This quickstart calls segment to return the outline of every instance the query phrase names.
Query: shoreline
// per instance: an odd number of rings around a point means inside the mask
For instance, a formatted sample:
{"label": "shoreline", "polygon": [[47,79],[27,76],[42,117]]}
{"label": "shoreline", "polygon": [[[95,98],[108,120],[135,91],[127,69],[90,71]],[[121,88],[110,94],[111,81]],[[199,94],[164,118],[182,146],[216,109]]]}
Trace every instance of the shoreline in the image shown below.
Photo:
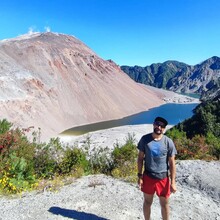
{"label": "shoreline", "polygon": [[[124,144],[129,134],[133,136],[134,138],[135,143],[137,143],[142,136],[153,131],[153,125],[151,124],[143,124],[141,125],[129,125],[121,126],[105,129],[99,130],[76,136],[72,135],[59,135],[60,141],[64,143],[65,144],[69,144],[74,146],[74,144],[78,144],[79,147],[83,146],[88,138],[89,138],[91,148],[98,147],[104,148],[107,147],[113,149],[115,144]],[[166,128],[166,130],[174,126],[169,124]]]}
{"label": "shoreline", "polygon": [[[106,147],[113,148],[116,143],[120,144],[124,144],[126,140],[126,137],[128,137],[128,133],[133,134],[136,142],[145,134],[149,133],[153,131],[153,125],[148,123],[144,124],[130,125],[118,125],[107,128],[103,128],[77,135],[72,134],[68,134],[62,133],[66,131],[64,131],[56,136],[65,144],[72,144],[76,143],[80,146],[82,146],[88,138],[90,139],[92,147],[93,146]],[[201,100],[184,95],[179,94],[171,91],[160,89],[145,85],[146,87],[151,89],[157,93],[157,95],[165,102],[161,105],[157,107],[167,104],[195,104],[195,103],[199,104]],[[176,125],[174,124],[167,126],[166,130]],[[98,122],[89,124],[90,125],[101,123],[105,122]],[[75,126],[78,127],[88,126],[87,125]],[[138,114],[142,112],[136,113]],[[113,120],[108,120],[111,121]]]}

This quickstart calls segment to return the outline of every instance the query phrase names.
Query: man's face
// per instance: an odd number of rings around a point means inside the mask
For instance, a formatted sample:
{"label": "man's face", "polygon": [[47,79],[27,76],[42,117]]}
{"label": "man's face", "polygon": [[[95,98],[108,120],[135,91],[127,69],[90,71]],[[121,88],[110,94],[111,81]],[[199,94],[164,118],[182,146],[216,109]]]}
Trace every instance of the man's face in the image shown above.
{"label": "man's face", "polygon": [[155,122],[154,123],[154,133],[159,134],[157,135],[163,134],[164,131],[166,126],[165,125],[163,122],[157,121]]}

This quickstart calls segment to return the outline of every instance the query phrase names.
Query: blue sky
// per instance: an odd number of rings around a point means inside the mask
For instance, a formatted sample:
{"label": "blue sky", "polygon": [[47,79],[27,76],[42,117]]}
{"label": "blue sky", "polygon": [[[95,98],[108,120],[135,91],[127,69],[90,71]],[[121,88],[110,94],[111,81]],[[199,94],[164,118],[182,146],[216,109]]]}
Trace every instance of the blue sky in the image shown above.
{"label": "blue sky", "polygon": [[12,38],[30,31],[34,31],[45,32],[46,30],[75,36],[89,47],[99,56],[104,59],[111,59],[119,65],[135,65],[144,66],[169,60],[176,60],[193,65],[197,64],[213,56],[220,56],[220,0],[28,0],[0,0],[0,40],[5,39]]}

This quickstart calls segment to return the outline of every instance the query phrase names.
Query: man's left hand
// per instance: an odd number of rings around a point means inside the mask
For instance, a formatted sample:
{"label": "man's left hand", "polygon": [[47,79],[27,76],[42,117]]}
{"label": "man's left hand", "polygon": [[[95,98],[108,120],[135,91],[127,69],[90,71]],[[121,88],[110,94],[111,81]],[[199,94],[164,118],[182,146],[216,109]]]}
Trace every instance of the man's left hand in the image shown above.
{"label": "man's left hand", "polygon": [[173,182],[170,186],[171,193],[175,193],[177,190],[175,182],[174,184]]}

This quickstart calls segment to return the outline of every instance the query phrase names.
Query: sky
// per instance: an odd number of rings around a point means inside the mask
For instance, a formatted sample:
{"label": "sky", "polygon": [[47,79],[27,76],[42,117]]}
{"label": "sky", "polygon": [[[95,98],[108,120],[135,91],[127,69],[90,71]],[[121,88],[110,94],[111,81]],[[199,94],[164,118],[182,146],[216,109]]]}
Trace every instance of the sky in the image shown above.
{"label": "sky", "polygon": [[160,63],[170,60],[176,60],[191,65],[198,64],[207,59],[213,56],[220,56],[220,0],[0,0],[0,40],[13,38],[26,33],[50,31],[74,36],[80,40],[93,50],[97,55],[106,60],[111,59],[119,65],[127,65],[132,66],[136,65],[144,67],[153,63]]}

